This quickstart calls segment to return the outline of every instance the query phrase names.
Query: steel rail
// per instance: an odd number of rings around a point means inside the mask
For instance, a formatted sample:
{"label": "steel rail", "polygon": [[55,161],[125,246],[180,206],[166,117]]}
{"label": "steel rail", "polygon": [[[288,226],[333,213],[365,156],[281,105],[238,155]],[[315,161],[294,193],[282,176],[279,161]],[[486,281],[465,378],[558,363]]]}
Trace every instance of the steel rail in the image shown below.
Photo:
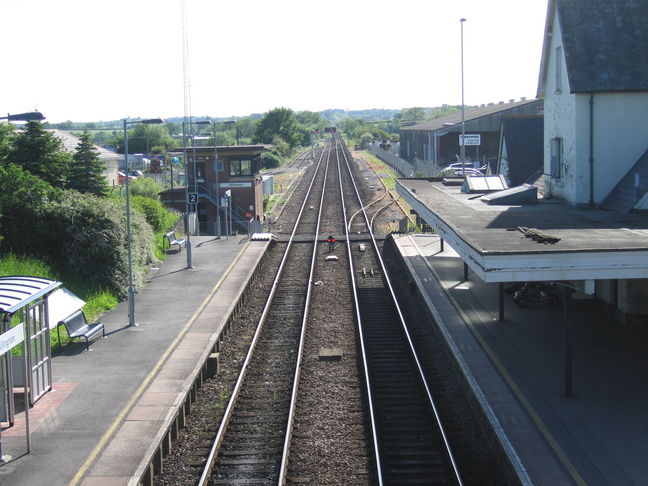
{"label": "steel rail", "polygon": [[[222,420],[206,461],[206,465],[197,484],[199,486],[203,486],[207,485],[227,428],[230,421],[240,392],[256,347],[276,293],[281,276],[291,248],[293,244],[293,240],[305,209],[307,200],[315,182],[325,151],[322,151],[319,161],[309,185],[307,192],[297,217],[285,251],[276,274],[268,299],[262,313],[250,346],[243,363],[241,371],[233,390]],[[317,246],[317,234],[314,239],[314,245]]]}
{"label": "steel rail", "polygon": [[[394,305],[397,311],[402,328],[408,342],[411,354],[418,370],[421,383],[425,389],[428,401],[434,414],[437,426],[442,438],[453,472],[456,481],[459,486],[463,485],[448,439],[441,421],[440,416],[427,381],[421,364],[405,322],[405,320],[394,291],[372,230],[366,212],[362,209],[369,234],[370,235],[375,254],[380,264],[381,270]],[[376,454],[378,454],[378,443],[377,445],[376,425],[374,421],[374,411],[370,409],[371,413],[372,429],[374,433]],[[356,195],[361,207],[364,206],[355,181],[351,175],[351,181],[354,187]],[[360,319],[357,295],[355,291],[355,279],[353,279],[354,285],[354,296],[358,321],[360,323]],[[379,484],[383,484],[382,477],[382,473],[378,455],[377,456],[377,467],[379,474]],[[350,165],[344,149],[342,151],[349,174],[352,174]],[[348,249],[352,274],[353,276],[353,258],[350,245],[347,245]],[[367,359],[365,355],[365,349],[363,344],[363,361],[366,367]],[[368,387],[369,385],[369,378],[368,371],[365,371]],[[368,396],[371,397],[371,389],[369,386],[368,391]],[[361,339],[361,343],[363,343],[362,333],[360,333]]]}

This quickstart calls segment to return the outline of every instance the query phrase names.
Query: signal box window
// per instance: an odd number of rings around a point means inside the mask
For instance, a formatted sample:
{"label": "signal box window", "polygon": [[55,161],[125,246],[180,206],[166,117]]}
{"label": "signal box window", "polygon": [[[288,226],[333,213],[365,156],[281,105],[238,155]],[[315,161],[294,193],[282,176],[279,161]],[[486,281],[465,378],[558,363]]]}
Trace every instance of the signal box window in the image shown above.
{"label": "signal box window", "polygon": [[252,165],[251,160],[230,160],[230,176],[252,176]]}

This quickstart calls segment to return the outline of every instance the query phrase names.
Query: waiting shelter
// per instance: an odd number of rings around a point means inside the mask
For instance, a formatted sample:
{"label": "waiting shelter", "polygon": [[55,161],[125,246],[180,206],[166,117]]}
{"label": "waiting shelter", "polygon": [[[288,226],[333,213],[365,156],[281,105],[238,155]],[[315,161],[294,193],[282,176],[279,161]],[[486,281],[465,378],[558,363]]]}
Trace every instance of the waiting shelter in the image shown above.
{"label": "waiting shelter", "polygon": [[[38,277],[20,276],[0,277],[0,336],[8,335],[2,340],[4,352],[0,364],[0,389],[2,396],[0,403],[0,419],[13,423],[14,410],[9,396],[17,378],[21,385],[27,386],[29,406],[34,404],[42,395],[51,389],[51,355],[48,298],[55,290],[61,286],[60,282]],[[26,342],[22,355],[11,357],[11,350],[24,342]],[[26,359],[27,368],[32,372],[27,373],[26,382],[20,370]]]}
{"label": "waiting shelter", "polygon": [[[23,387],[25,399],[26,424],[28,428],[28,410],[38,399],[51,390],[52,381],[50,331],[48,309],[48,297],[61,286],[60,282],[39,277],[21,276],[0,276],[0,420],[13,426],[15,416],[14,385]],[[21,353],[14,356],[11,351],[20,345]],[[0,435],[0,457],[4,460],[2,453],[2,440]]]}

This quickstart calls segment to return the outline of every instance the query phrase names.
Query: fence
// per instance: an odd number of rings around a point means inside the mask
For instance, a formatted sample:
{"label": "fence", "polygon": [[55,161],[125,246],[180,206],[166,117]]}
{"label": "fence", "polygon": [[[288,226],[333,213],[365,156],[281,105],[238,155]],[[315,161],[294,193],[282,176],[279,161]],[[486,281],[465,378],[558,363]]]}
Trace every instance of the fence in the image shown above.
{"label": "fence", "polygon": [[405,177],[412,177],[416,174],[421,174],[428,177],[433,177],[437,175],[441,169],[435,163],[426,163],[422,161],[417,161],[413,164],[404,160],[390,152],[386,151],[379,147],[378,143],[376,142],[369,145],[369,151],[381,160],[386,163],[402,176]]}
{"label": "fence", "polygon": [[371,153],[394,169],[398,174],[404,177],[410,177],[414,175],[414,167],[410,164],[399,157],[379,147],[377,143],[370,144],[368,148]]}

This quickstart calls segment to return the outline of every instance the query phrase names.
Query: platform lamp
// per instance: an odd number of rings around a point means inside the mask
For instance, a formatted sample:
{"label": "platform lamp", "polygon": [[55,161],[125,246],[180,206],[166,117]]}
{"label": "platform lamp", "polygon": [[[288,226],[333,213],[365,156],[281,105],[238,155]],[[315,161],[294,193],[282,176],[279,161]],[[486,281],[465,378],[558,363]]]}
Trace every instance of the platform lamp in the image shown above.
{"label": "platform lamp", "polygon": [[5,117],[0,117],[0,120],[17,121],[39,121],[45,119],[45,118],[41,112],[26,112],[28,113],[16,114],[9,114]]}
{"label": "platform lamp", "polygon": [[159,117],[154,119],[150,119],[131,121],[123,120],[124,142],[125,168],[126,205],[127,227],[127,242],[128,264],[129,283],[128,292],[128,306],[129,326],[135,326],[135,301],[133,283],[132,254],[131,220],[129,178],[130,178],[130,164],[128,154],[128,134],[127,129],[128,125],[139,124],[163,124],[164,120]]}
{"label": "platform lamp", "polygon": [[465,169],[465,113],[464,90],[464,35],[463,37],[464,23],[466,22],[466,18],[460,18],[461,34],[461,99],[462,103],[461,110],[461,138],[460,151],[462,167],[462,173],[464,180],[466,176]]}

